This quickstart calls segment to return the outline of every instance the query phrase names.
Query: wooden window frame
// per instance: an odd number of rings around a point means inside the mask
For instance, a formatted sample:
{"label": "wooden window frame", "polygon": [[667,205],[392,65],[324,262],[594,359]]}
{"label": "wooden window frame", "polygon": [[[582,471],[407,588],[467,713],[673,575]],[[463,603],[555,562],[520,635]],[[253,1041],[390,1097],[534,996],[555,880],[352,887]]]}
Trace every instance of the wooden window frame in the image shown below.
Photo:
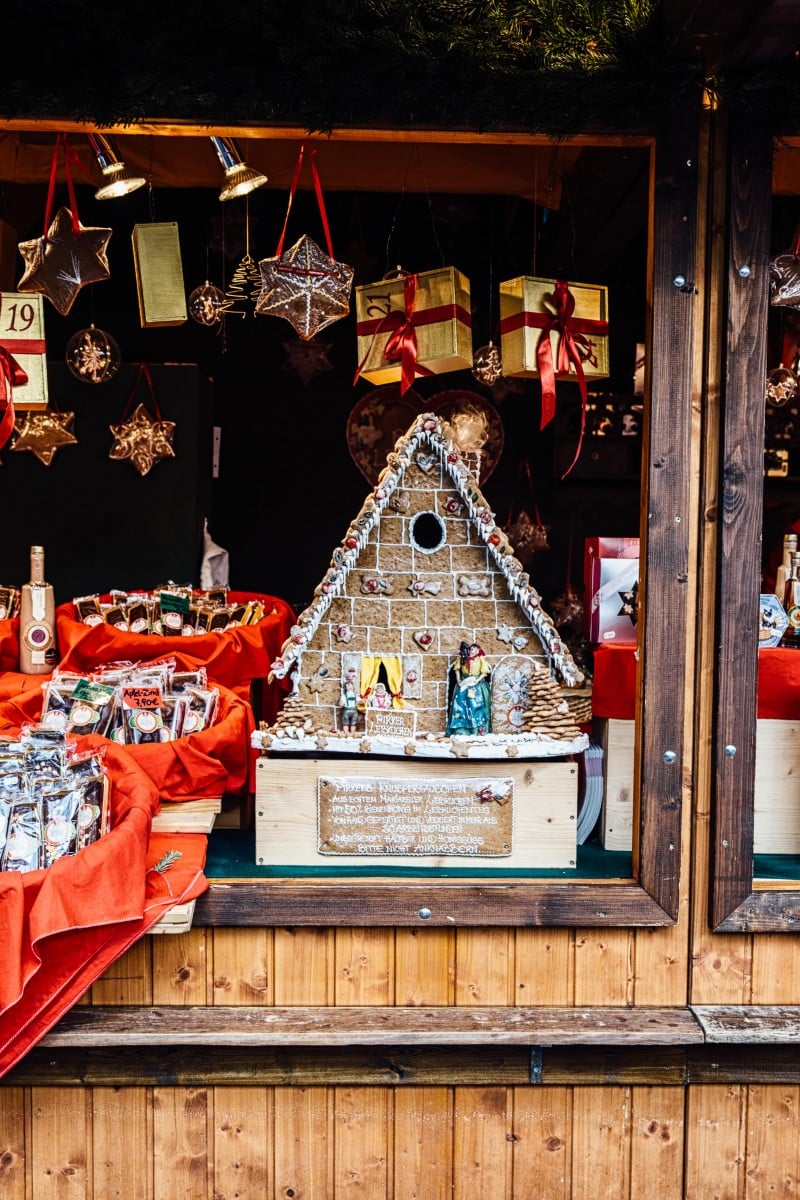
{"label": "wooden window frame", "polygon": [[[194,925],[271,926],[313,925],[390,926],[669,926],[678,920],[683,795],[684,791],[684,725],[690,529],[690,464],[696,312],[694,278],[697,235],[697,122],[695,110],[673,112],[670,127],[656,134],[576,136],[574,145],[644,146],[650,149],[650,184],[648,302],[650,312],[648,358],[650,404],[643,433],[641,594],[645,597],[637,711],[637,817],[634,830],[633,878],[620,880],[454,881],[424,880],[382,881],[358,879],[215,881],[196,904]],[[524,133],[475,134],[467,132],[344,130],[331,134],[333,140],[376,140],[540,145],[546,138]],[[255,127],[216,129],[160,123],[109,129],[108,133],[207,137],[212,133],[251,138],[305,138],[305,130]],[[80,123],[15,121],[2,123],[3,129],[86,131]]]}
{"label": "wooden window frame", "polygon": [[719,507],[717,567],[717,652],[712,750],[713,787],[711,925],[718,932],[797,932],[800,920],[800,882],[758,887],[754,885],[754,799],[758,664],[758,602],[763,512],[763,455],[770,240],[772,131],[737,113],[729,121],[726,239],[726,299],[727,333],[722,374],[723,388],[719,435]]}

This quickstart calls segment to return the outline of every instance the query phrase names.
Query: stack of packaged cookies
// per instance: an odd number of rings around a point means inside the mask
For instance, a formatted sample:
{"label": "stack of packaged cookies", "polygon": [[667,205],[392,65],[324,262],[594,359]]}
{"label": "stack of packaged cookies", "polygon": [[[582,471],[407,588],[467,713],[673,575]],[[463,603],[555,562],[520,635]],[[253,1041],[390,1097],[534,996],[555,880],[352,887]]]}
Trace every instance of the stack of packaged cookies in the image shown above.
{"label": "stack of packaged cookies", "polygon": [[174,659],[152,663],[117,663],[102,667],[89,676],[58,670],[44,687],[42,725],[49,729],[60,730],[72,735],[96,733],[120,744],[135,745],[172,741],[201,731],[212,725],[216,719],[219,697],[218,688],[209,688],[205,668],[178,672]]}
{"label": "stack of packaged cookies", "polygon": [[223,588],[199,591],[188,585],[177,585],[171,582],[146,593],[111,592],[107,603],[95,595],[75,598],[73,602],[77,619],[86,625],[108,624],[122,631],[146,635],[185,636],[224,631],[228,629],[257,623],[264,615],[263,603],[257,600],[235,604],[229,603],[227,590]]}
{"label": "stack of packaged cookies", "polygon": [[73,741],[63,731],[38,725],[26,725],[17,738],[0,737],[0,870],[26,872],[50,866],[60,858],[72,855],[107,832],[109,790],[101,753],[78,754]]}

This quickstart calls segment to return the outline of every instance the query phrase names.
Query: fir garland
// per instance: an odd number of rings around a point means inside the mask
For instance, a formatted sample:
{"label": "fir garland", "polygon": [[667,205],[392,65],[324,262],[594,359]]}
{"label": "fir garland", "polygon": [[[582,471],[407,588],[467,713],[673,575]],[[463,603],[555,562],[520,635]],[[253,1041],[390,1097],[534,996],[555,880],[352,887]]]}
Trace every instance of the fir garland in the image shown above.
{"label": "fir garland", "polygon": [[[699,99],[703,82],[697,63],[670,63],[665,56],[660,0],[356,0],[239,0],[207,10],[195,0],[137,0],[52,0],[41,13],[44,25],[32,34],[30,0],[5,0],[3,18],[4,43],[19,50],[0,80],[0,116],[8,118],[73,118],[100,126],[162,118],[210,124],[293,124],[315,131],[347,126],[444,127],[486,130],[506,125],[559,137],[598,124],[617,128],[654,121],[674,107],[677,94],[690,88]],[[775,116],[786,111],[785,71],[797,73],[797,63],[783,68],[779,88],[771,74],[719,81],[720,90]]]}

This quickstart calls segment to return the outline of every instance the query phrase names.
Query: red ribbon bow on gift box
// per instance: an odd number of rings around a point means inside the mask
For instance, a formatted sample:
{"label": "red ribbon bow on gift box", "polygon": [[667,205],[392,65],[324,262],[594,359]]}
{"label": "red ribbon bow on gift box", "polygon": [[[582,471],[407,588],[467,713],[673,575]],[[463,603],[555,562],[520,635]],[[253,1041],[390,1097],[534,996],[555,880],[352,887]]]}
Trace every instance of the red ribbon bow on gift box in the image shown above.
{"label": "red ribbon bow on gift box", "polygon": [[0,450],[7,443],[14,429],[15,417],[13,402],[13,387],[22,386],[28,382],[27,374],[13,357],[7,348],[0,343]]}
{"label": "red ribbon bow on gift box", "polygon": [[401,369],[401,397],[410,389],[416,376],[431,376],[435,373],[418,361],[417,327],[446,320],[457,319],[471,327],[471,315],[464,309],[456,304],[442,305],[415,312],[414,307],[418,281],[418,274],[408,274],[403,277],[404,310],[389,310],[381,318],[357,323],[356,331],[358,336],[372,336],[368,350],[358,367],[354,379],[354,385],[360,376],[370,356],[375,339],[383,333],[390,333],[383,351],[384,361],[393,363],[399,362]]}
{"label": "red ribbon bow on gift box", "polygon": [[[537,345],[537,363],[542,389],[541,429],[552,420],[555,413],[556,389],[556,374],[570,374],[570,363],[574,366],[581,397],[581,426],[576,452],[562,478],[569,474],[580,456],[586,420],[587,390],[583,362],[588,361],[595,365],[597,360],[592,351],[593,342],[584,335],[608,336],[608,322],[574,317],[575,299],[566,280],[556,280],[552,298],[552,312],[536,313],[524,311],[502,320],[501,331],[507,333],[522,327],[539,328],[541,332]],[[557,361],[554,366],[550,332],[558,333]]]}

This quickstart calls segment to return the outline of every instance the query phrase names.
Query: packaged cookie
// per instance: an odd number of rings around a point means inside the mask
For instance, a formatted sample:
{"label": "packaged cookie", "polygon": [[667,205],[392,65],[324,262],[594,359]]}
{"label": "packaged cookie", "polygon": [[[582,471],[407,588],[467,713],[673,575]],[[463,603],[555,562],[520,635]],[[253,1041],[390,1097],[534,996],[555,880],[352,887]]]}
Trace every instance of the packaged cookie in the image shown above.
{"label": "packaged cookie", "polygon": [[218,689],[187,688],[185,695],[187,703],[183,724],[183,736],[202,731],[214,723],[219,694]]}
{"label": "packaged cookie", "polygon": [[38,869],[39,865],[42,834],[41,816],[38,804],[29,797],[21,794],[11,800],[6,839],[1,864],[2,870],[26,872]]}
{"label": "packaged cookie", "polygon": [[130,632],[145,635],[149,634],[150,630],[150,615],[148,605],[144,600],[136,600],[128,603],[127,608],[127,614],[128,628]]}
{"label": "packaged cookie", "polygon": [[126,604],[112,604],[104,613],[105,623],[122,631],[129,631],[129,625],[128,612]]}
{"label": "packaged cookie", "polygon": [[104,619],[99,600],[97,595],[74,598],[73,602],[76,612],[77,621],[91,626],[103,623]]}
{"label": "packaged cookie", "polygon": [[111,726],[115,708],[116,694],[115,687],[87,680],[81,680],[74,689],[69,697],[70,705],[66,727],[68,734],[84,734],[95,733],[106,737]]}
{"label": "packaged cookie", "polygon": [[162,708],[162,691],[160,687],[136,684],[129,682],[122,685],[120,691],[126,743],[136,745],[160,742],[169,738],[169,732],[165,730]]}
{"label": "packaged cookie", "polygon": [[41,725],[27,725],[22,728],[22,739],[25,749],[25,772],[31,776],[42,776],[50,778],[59,778],[63,773],[67,763],[68,753],[68,745],[64,730],[46,728]]}
{"label": "packaged cookie", "polygon": [[81,788],[55,782],[43,788],[41,802],[42,841],[39,866],[48,867],[59,858],[75,854],[78,846],[77,818],[81,800]]}

